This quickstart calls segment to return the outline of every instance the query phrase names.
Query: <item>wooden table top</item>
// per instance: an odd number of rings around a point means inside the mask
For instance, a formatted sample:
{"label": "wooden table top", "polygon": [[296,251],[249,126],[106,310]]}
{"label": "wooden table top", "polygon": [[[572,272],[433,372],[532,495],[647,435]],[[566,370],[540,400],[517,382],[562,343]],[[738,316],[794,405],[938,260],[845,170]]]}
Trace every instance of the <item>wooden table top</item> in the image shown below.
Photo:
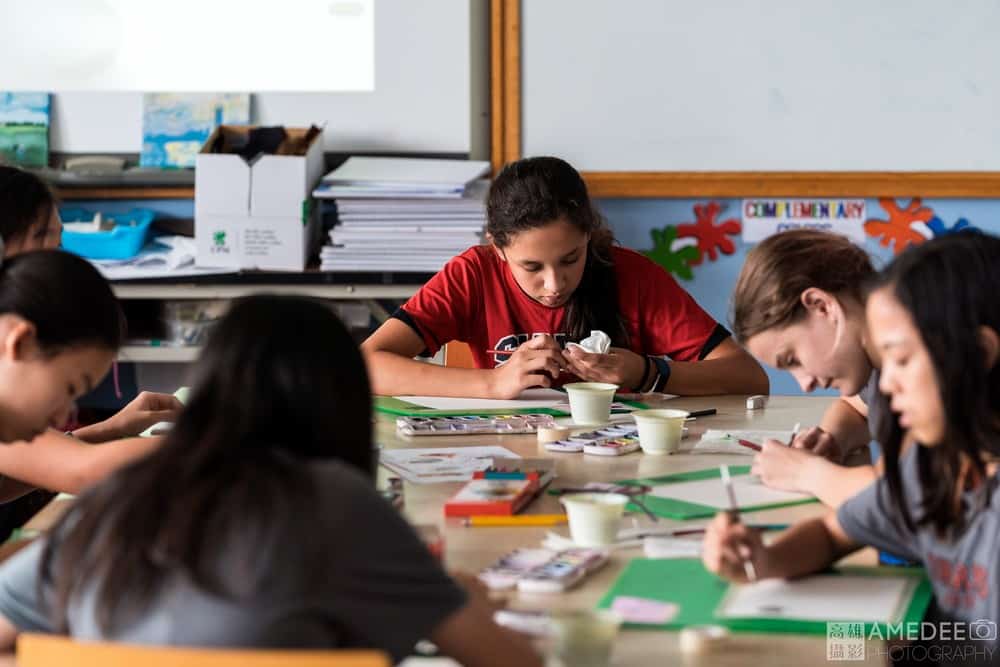
{"label": "wooden table top", "polygon": [[[407,438],[396,434],[393,420],[382,416],[377,423],[376,439],[383,448],[419,448],[470,445],[501,445],[524,457],[547,457],[556,459],[558,487],[576,486],[597,480],[602,482],[683,472],[727,464],[748,465],[750,456],[691,454],[652,456],[639,452],[619,457],[607,457],[547,452],[532,435],[496,436],[424,436]],[[754,662],[770,665],[820,664],[826,661],[826,637],[743,633],[731,635],[724,651],[704,656],[687,656],[680,654],[678,632],[623,630],[616,641],[613,664],[617,667],[663,664],[706,665],[744,665]],[[548,531],[568,536],[568,527],[464,527],[458,519],[444,519],[442,505],[461,487],[461,483],[423,484],[404,483],[405,513],[414,524],[436,524],[443,533],[447,568],[475,573],[517,547],[539,547]],[[742,395],[671,399],[662,405],[690,411],[715,407],[719,414],[689,422],[686,441],[697,440],[706,429],[790,430],[797,421],[805,428],[817,424],[832,399],[824,397],[771,397],[763,410],[747,411]],[[631,558],[643,556],[639,547],[613,552],[609,565],[587,578],[579,588],[557,595],[511,593],[508,601],[509,607],[528,609],[581,609],[594,607]],[[790,523],[827,512],[823,505],[816,503],[741,514],[747,523]],[[556,497],[543,494],[524,510],[525,514],[562,513],[562,508]],[[875,551],[867,549],[847,559],[851,563],[875,564]],[[682,522],[662,518],[656,527],[704,526],[707,520]],[[635,515],[644,527],[649,521],[645,516]],[[383,468],[379,473],[382,480],[392,474]],[[870,663],[882,664],[881,658]]]}

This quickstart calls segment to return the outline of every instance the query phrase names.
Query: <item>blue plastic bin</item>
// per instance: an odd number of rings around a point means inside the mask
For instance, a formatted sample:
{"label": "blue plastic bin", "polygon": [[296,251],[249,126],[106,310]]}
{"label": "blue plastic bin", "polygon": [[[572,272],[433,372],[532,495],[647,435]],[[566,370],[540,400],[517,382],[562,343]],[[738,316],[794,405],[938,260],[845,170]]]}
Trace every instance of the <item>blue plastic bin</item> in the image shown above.
{"label": "blue plastic bin", "polygon": [[[145,244],[155,213],[151,209],[131,209],[128,213],[110,214],[102,212],[103,220],[115,222],[114,229],[91,232],[76,232],[63,228],[62,235],[62,249],[89,259],[127,259],[136,256]],[[80,208],[60,208],[60,215],[63,223],[89,221],[93,219],[96,211]]]}

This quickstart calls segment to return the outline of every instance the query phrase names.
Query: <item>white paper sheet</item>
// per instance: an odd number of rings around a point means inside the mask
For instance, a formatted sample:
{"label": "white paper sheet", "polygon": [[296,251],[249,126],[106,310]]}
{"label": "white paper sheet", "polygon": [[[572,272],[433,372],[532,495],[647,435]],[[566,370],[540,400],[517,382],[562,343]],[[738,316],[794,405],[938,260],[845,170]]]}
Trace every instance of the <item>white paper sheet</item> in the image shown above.
{"label": "white paper sheet", "polygon": [[684,453],[713,454],[732,454],[751,455],[755,454],[755,450],[739,445],[736,441],[741,438],[761,445],[767,439],[774,439],[787,444],[791,438],[793,430],[733,430],[707,429],[699,441],[689,446],[681,446],[680,451]]}
{"label": "white paper sheet", "polygon": [[481,446],[479,447],[457,447],[381,450],[380,455],[380,463],[407,481],[420,484],[469,481],[474,472],[485,469],[491,465],[494,458],[520,458],[517,454],[503,447],[495,446]]}
{"label": "white paper sheet", "polygon": [[396,396],[401,400],[432,409],[453,410],[515,409],[552,407],[563,403],[568,406],[566,393],[552,389],[538,388],[524,391],[517,399],[504,400],[469,398],[456,398],[429,396]]}
{"label": "white paper sheet", "polygon": [[[729,500],[721,479],[712,478],[702,480],[688,481],[659,485],[652,488],[651,495],[659,497],[675,499],[721,509],[729,509]],[[740,509],[744,508],[805,500],[814,497],[808,494],[770,489],[749,475],[738,475],[732,478],[734,492]]]}
{"label": "white paper sheet", "polygon": [[238,269],[196,267],[194,263],[196,258],[196,247],[193,239],[181,236],[160,236],[145,246],[139,254],[134,257],[122,260],[90,260],[107,280],[122,280],[148,278],[177,277],[237,273]]}
{"label": "white paper sheet", "polygon": [[643,540],[644,557],[654,559],[691,558],[700,558],[702,554],[703,536],[650,536]]}
{"label": "white paper sheet", "polygon": [[[566,393],[554,389],[536,388],[524,391],[517,399],[501,400],[497,399],[457,398],[430,396],[395,396],[395,398],[427,408],[439,410],[466,411],[493,410],[528,410],[544,408],[551,408],[570,413],[570,408]],[[609,422],[613,421],[625,411],[631,412],[638,408],[616,400],[611,406],[615,414],[611,415]],[[625,421],[629,421],[631,417],[626,416]]]}
{"label": "white paper sheet", "polygon": [[775,618],[822,621],[899,622],[911,598],[917,582],[914,577],[895,576],[817,575],[792,581],[773,579],[731,587],[717,610],[717,616],[732,618]]}

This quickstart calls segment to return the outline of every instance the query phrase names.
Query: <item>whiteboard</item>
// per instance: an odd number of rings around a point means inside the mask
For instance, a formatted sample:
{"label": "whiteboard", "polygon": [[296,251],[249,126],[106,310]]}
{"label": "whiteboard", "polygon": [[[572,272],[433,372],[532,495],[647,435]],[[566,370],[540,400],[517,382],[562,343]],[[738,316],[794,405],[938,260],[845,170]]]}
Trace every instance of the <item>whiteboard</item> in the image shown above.
{"label": "whiteboard", "polygon": [[[487,0],[374,0],[374,92],[258,92],[253,95],[251,111],[253,123],[298,126],[325,123],[325,151],[470,153],[476,159],[488,156],[489,53]],[[52,98],[51,150],[59,152],[139,153],[141,146],[142,93],[103,91],[56,92]]]}
{"label": "whiteboard", "polygon": [[966,0],[959,4],[928,0],[708,0],[652,0],[608,1],[549,0],[522,3],[522,154],[555,154],[586,171],[976,171],[1000,170],[1000,4],[992,0]]}

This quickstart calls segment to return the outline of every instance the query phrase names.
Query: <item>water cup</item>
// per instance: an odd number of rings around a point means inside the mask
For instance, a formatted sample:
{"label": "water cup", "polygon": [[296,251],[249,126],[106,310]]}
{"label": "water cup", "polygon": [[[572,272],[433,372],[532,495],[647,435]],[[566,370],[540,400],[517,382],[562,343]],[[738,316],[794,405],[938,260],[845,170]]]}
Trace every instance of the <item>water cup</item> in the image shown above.
{"label": "water cup", "polygon": [[551,652],[552,664],[568,667],[607,667],[610,663],[612,651],[622,620],[620,616],[611,610],[588,610],[584,611],[556,613],[552,616]]}
{"label": "water cup", "polygon": [[611,405],[618,385],[608,383],[586,382],[564,384],[563,389],[567,392],[572,419],[576,425],[597,425],[607,423],[610,417]]}
{"label": "water cup", "polygon": [[571,537],[579,547],[602,547],[616,543],[620,523],[629,498],[623,494],[611,493],[577,493],[560,496],[560,500],[566,509]]}
{"label": "water cup", "polygon": [[637,425],[640,446],[645,454],[658,455],[672,453],[678,449],[682,436],[685,419],[689,416],[689,412],[681,410],[669,409],[652,409],[637,411],[632,413]]}

